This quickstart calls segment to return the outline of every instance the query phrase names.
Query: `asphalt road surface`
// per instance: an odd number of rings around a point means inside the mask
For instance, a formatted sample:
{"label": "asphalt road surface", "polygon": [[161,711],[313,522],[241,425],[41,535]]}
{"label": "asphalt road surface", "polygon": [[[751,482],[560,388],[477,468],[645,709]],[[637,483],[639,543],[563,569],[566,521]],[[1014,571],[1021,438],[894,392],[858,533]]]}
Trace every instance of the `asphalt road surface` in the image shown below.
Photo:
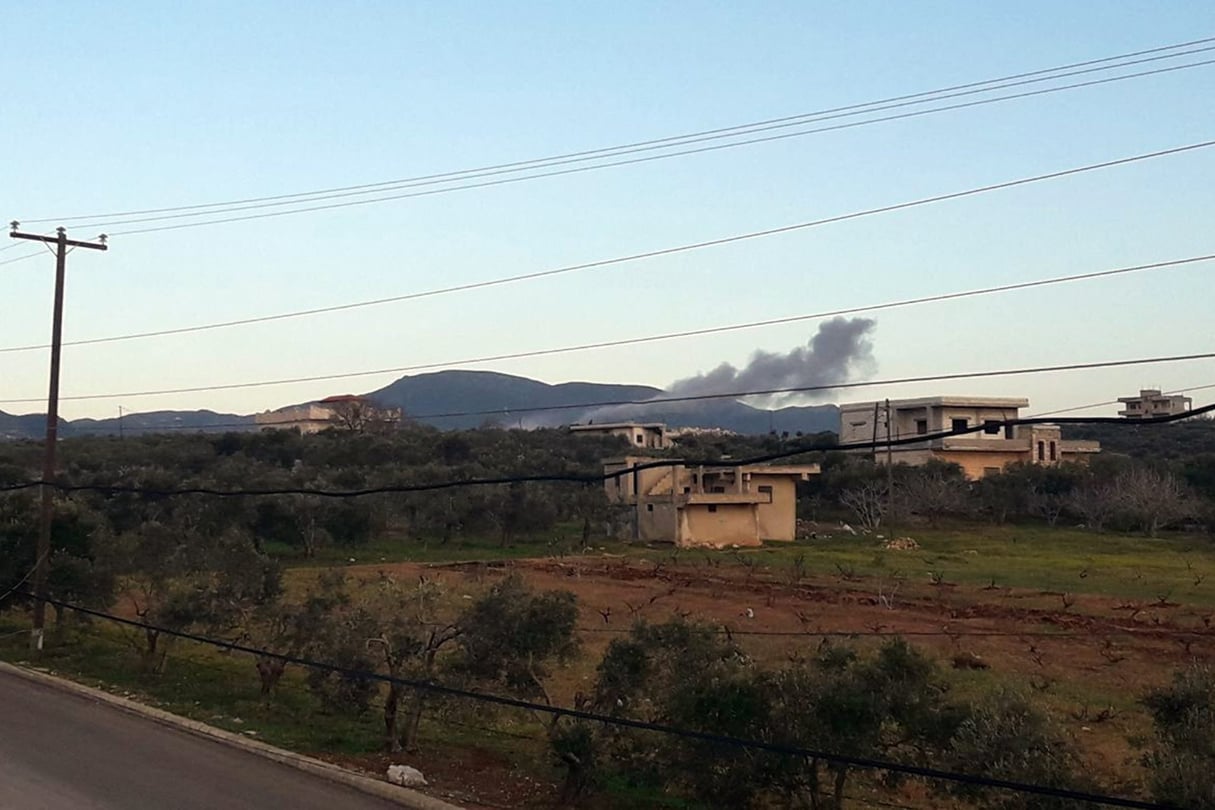
{"label": "asphalt road surface", "polygon": [[277,763],[124,712],[106,704],[0,673],[0,810],[252,810],[257,807],[278,810],[388,810],[399,806]]}

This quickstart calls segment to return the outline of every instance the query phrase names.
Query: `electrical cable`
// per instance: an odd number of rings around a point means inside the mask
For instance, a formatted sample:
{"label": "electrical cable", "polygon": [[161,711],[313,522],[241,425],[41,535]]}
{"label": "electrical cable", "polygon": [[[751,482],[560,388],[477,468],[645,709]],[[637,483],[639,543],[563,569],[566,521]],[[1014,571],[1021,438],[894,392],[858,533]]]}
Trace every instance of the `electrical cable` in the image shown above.
{"label": "electrical cable", "polygon": [[[1078,174],[1211,147],[1215,144],[1212,140],[1132,156],[923,198],[799,223],[708,240],[512,276],[467,283],[390,297],[237,320],[65,343],[73,345],[179,334],[325,313],[493,287],[681,253],[775,235],[952,200]],[[19,351],[46,347],[40,344],[35,346],[9,347],[1,351]]]}
{"label": "electrical cable", "polygon": [[[85,229],[108,229],[114,226],[193,218],[202,216],[233,213],[355,197],[365,197],[352,205],[399,200],[502,185],[649,162],[746,146],[900,120],[1053,93],[1211,65],[1215,63],[1215,59],[1197,62],[1089,81],[961,103],[847,123],[760,137],[718,145],[688,149],[634,159],[619,160],[571,169],[548,172],[485,182],[467,183],[419,192],[366,199],[367,191],[354,191],[317,196],[304,201],[288,201],[259,203],[201,212],[190,212],[86,223],[77,227]],[[248,217],[187,223],[183,225],[113,232],[113,236],[128,235],[260,218],[262,214]],[[522,169],[506,169],[466,175],[465,179],[472,179],[522,171]],[[436,185],[445,181],[425,180],[417,182],[406,182],[394,188],[405,189]],[[277,212],[274,216],[328,209],[328,207],[295,208]],[[586,161],[588,157],[564,161],[558,161],[544,165],[555,166]],[[867,111],[873,112],[924,102],[909,102]],[[618,153],[622,155],[665,147],[647,147]],[[790,126],[788,123],[751,131],[756,132]],[[1186,53],[1215,50],[1214,46]],[[838,115],[817,119],[822,120],[846,116]],[[1089,70],[1111,70],[1107,67]],[[970,91],[959,95],[983,91]],[[696,139],[684,143],[697,143]],[[1167,56],[1154,59],[1174,58]],[[1046,81],[1035,79],[1030,82]]]}
{"label": "electrical cable", "polygon": [[[519,178],[505,178],[468,184],[462,186],[392,195],[299,208],[218,219],[134,229],[110,233],[111,238],[240,222],[298,214],[333,210],[470,189],[491,187],[529,180],[568,175],[617,166],[640,164],[671,156],[702,153],[754,143],[783,139],[820,131],[830,131],[859,126],[862,122],[847,124],[841,124],[798,133],[787,133],[730,144],[699,147],[670,155],[641,157],[584,167],[567,168]],[[991,102],[978,101],[927,111],[921,111],[873,120],[869,123],[917,116],[950,109],[958,109]],[[1189,65],[1159,69],[1149,73],[1160,73],[1215,64],[1215,59]],[[1089,81],[1085,85],[1102,84],[1134,76]],[[1020,94],[1016,97],[1039,95],[1048,91],[1041,90]]]}
{"label": "electrical cable", "polygon": [[[700,336],[849,315],[1021,290],[1071,282],[1104,278],[1152,270],[1169,269],[1215,259],[1215,253],[1185,258],[1036,280],[949,293],[943,293],[869,305],[857,306],[735,324],[665,333],[634,338],[595,342],[562,347],[506,353],[447,361],[419,364],[382,371],[365,372],[369,375],[381,373],[400,373],[553,355]],[[87,345],[150,336],[144,335],[93,339],[67,342],[67,346]],[[49,345],[0,348],[0,353],[11,353],[37,349],[48,349]]]}
{"label": "electrical cable", "polygon": [[37,558],[35,563],[23,577],[14,585],[0,595],[0,602],[20,590],[23,585],[35,574],[39,566],[51,554],[49,549]]}
{"label": "electrical cable", "polygon": [[[662,396],[645,399],[624,399],[496,409],[409,414],[414,420],[452,418],[513,416],[527,413],[564,411],[611,407],[649,407],[690,402],[751,397],[813,393],[892,385],[947,381],[1144,365],[1210,359],[1215,359],[1215,352],[1203,353],[1008,369],[949,373],[863,381],[843,381],[816,385],[744,390],[706,394],[675,396]],[[79,401],[229,390],[341,379],[394,372],[390,369],[371,372],[359,372],[282,380],[102,394],[61,396],[60,401]],[[41,396],[0,400],[0,403],[31,403],[44,401]]]}
{"label": "electrical cable", "polygon": [[[1059,365],[929,375],[862,381],[845,381],[814,385],[744,390],[706,394],[656,397],[648,399],[628,399],[495,409],[410,414],[414,420],[466,417],[498,417],[540,412],[552,412],[611,407],[644,407],[713,400],[811,393],[892,385],[947,381],[1132,366],[1211,359],[1215,359],[1215,352]],[[363,376],[359,373],[352,374],[274,381],[108,394],[63,396],[60,400],[90,400],[227,390]],[[42,397],[0,400],[5,403],[41,402]]]}
{"label": "electrical cable", "polygon": [[[260,426],[249,416],[249,421],[235,422],[223,422],[201,425],[134,425],[125,427],[124,432],[166,432],[179,431],[206,432],[225,429],[252,429]],[[1053,416],[1087,410],[1098,407],[1118,404],[1118,399],[1029,414],[1028,418]],[[113,433],[113,428],[109,426],[82,427],[74,425],[70,429],[70,435],[81,436]],[[1167,391],[1165,395],[1181,394],[1196,391],[1215,389],[1215,384],[1206,384]],[[420,418],[435,419],[456,416],[460,414],[422,414]],[[500,415],[508,411],[497,409],[478,415]],[[131,414],[130,417],[136,417],[140,414]]]}
{"label": "electrical cable", "polygon": [[403,686],[411,689],[544,714],[616,727],[649,732],[718,745],[817,760],[835,765],[888,772],[928,779],[1055,798],[1142,810],[1169,810],[1166,806],[1150,802],[973,774],[961,773],[923,766],[810,749],[801,746],[748,739],[541,703],[445,685],[426,680],[402,678],[365,670],[360,670],[212,638],[195,633],[163,627],[46,597],[45,603],[95,618],[212,646],[230,652],[239,652],[354,679]]}
{"label": "electrical cable", "polygon": [[[1095,65],[1107,65],[1095,70],[1110,70],[1162,59],[1169,59],[1209,50],[1205,47],[1132,62],[1121,61],[1142,56],[1215,43],[1215,36],[1182,43],[975,82],[795,115],[721,128],[533,159],[400,179],[287,194],[238,199],[221,202],[26,220],[30,223],[102,219],[204,209],[229,209],[246,204],[287,200],[305,200],[342,192],[361,191],[368,193],[409,183],[450,180],[505,170],[520,171],[574,159],[591,160],[648,148],[668,148],[713,137],[719,138],[732,137],[778,126],[793,126],[840,113],[861,114],[889,108],[899,102],[926,103],[959,95],[956,91],[987,92],[1024,83],[1016,80],[1046,76],[1033,81],[1049,81],[1087,71],[1063,72]],[[218,213],[212,210],[199,215]]]}
{"label": "electrical cable", "polygon": [[[1084,638],[1099,640],[1109,636],[1150,638],[1157,637],[1215,638],[1215,632],[1200,630],[1119,627],[1107,629],[1082,631],[1025,631],[939,630],[880,631],[866,630],[819,630],[773,631],[736,629],[732,627],[727,630],[721,627],[715,631],[720,635],[747,637],[810,638],[900,638],[908,637],[921,638],[1012,638],[1057,639],[1062,640]],[[596,634],[625,634],[631,631],[626,627],[578,627],[576,632]]]}
{"label": "electrical cable", "polygon": [[[1101,407],[1119,404],[1121,400],[1116,399],[1099,402],[1091,403],[1085,405],[1073,406],[1066,408],[1034,414],[1036,416],[1049,416],[1067,413],[1071,413]],[[1165,397],[1180,394],[1184,394],[1193,391],[1200,391],[1215,388],[1215,384],[1203,384],[1205,385],[1193,386],[1164,392]]]}
{"label": "electrical cable", "polygon": [[41,251],[30,253],[20,256],[0,261],[0,266],[16,263],[22,261],[42,255]]}
{"label": "electrical cable", "polygon": [[1025,418],[987,421],[979,425],[897,439],[843,443],[816,442],[744,459],[720,459],[696,460],[662,459],[631,465],[609,473],[586,475],[570,473],[555,473],[459,479],[421,484],[406,484],[347,490],[329,490],[303,487],[223,490],[207,487],[160,488],[124,485],[77,484],[40,480],[0,486],[0,493],[20,491],[45,485],[61,492],[94,492],[107,495],[130,494],[158,497],[197,495],[217,497],[260,497],[290,495],[307,495],[331,498],[353,498],[371,495],[425,492],[482,486],[533,483],[565,483],[591,485],[619,479],[645,470],[678,466],[702,466],[736,468],[780,460],[815,452],[880,449],[923,444],[938,440],[981,432],[999,432],[1008,427],[1050,424],[1113,424],[1121,427],[1165,424],[1215,411],[1213,404],[1181,413],[1129,422],[1124,418],[1106,417]]}

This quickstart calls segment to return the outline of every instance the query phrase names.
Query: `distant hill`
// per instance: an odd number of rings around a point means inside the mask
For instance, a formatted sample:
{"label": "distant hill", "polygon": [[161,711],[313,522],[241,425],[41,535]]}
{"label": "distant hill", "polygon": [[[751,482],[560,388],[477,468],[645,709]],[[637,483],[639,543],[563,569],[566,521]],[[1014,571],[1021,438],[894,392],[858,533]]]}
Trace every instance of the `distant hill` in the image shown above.
{"label": "distant hill", "polygon": [[577,382],[552,385],[531,379],[494,372],[453,370],[405,377],[366,395],[387,407],[401,407],[407,417],[445,429],[468,429],[492,422],[506,426],[555,426],[591,420],[602,421],[637,420],[666,422],[670,427],[718,427],[743,433],[838,431],[838,409],[833,405],[788,407],[770,411],[732,400],[710,400],[649,406],[616,406],[604,409],[603,403],[642,401],[664,395],[663,390],[650,386]]}
{"label": "distant hill", "polygon": [[192,411],[161,411],[125,414],[120,421],[117,417],[97,420],[87,418],[69,421],[63,434],[67,436],[96,435],[114,435],[124,432],[135,434],[150,432],[185,430],[208,432],[238,431],[253,428],[254,416],[219,413],[208,410]]}
{"label": "distant hill", "polygon": [[[0,411],[0,439],[16,439],[40,437],[45,435],[46,425],[46,414],[31,414],[15,415]],[[64,430],[64,422],[60,419],[60,431]]]}
{"label": "distant hill", "polygon": [[[834,405],[798,406],[767,410],[733,400],[707,400],[647,406],[622,404],[605,407],[605,403],[640,402],[665,395],[662,390],[653,386],[575,382],[554,385],[523,377],[487,371],[451,370],[404,377],[366,395],[385,407],[400,407],[407,418],[443,429],[469,429],[492,423],[507,427],[559,426],[575,423],[633,420],[664,422],[672,427],[715,427],[748,434],[838,431],[838,410]],[[200,411],[165,411],[125,414],[120,425],[118,418],[72,420],[61,423],[60,436],[117,435],[121,430],[131,435],[162,431],[190,431],[217,432],[254,429],[254,416]],[[12,415],[0,411],[0,439],[40,438],[46,428],[43,414]]]}
{"label": "distant hill", "polygon": [[[118,418],[96,419],[60,420],[59,434],[62,438],[91,435],[118,435],[120,431],[135,435],[142,433],[181,430],[186,431],[218,432],[251,429],[254,417],[203,410],[193,411],[163,411],[127,414],[121,419],[121,430]],[[44,436],[46,419],[44,413],[13,415],[0,411],[0,439],[36,439]]]}
{"label": "distant hill", "polygon": [[[598,402],[646,399],[661,395],[661,389],[648,386],[574,382],[554,385],[523,377],[486,371],[451,370],[403,377],[381,389],[368,393],[368,397],[386,407],[400,407],[408,418],[447,429],[469,429],[492,421],[508,426],[547,424],[560,424],[572,422],[584,409],[543,412],[535,409],[586,405],[591,407]],[[468,414],[447,416],[441,414]]]}

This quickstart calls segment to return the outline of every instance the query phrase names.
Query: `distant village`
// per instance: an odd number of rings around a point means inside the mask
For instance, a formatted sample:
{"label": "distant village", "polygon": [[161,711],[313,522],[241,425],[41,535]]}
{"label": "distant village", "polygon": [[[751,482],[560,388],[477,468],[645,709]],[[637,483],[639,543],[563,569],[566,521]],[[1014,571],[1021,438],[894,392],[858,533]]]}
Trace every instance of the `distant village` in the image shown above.
{"label": "distant village", "polygon": [[[819,464],[688,465],[671,455],[682,437],[731,434],[725,429],[709,427],[671,427],[659,422],[590,422],[567,427],[572,433],[590,436],[621,437],[635,452],[604,460],[608,501],[634,510],[633,531],[635,540],[672,542],[679,547],[759,546],[768,541],[793,541],[797,535],[796,484],[820,473]],[[921,466],[933,460],[956,464],[971,481],[998,473],[1011,464],[1057,465],[1070,462],[1083,463],[1102,449],[1097,441],[1063,439],[1060,426],[1046,421],[1015,425],[1029,405],[1028,399],[963,396],[939,396],[841,404],[839,442],[845,452],[871,455],[876,463]],[[311,403],[257,414],[254,421],[261,430],[296,430],[307,435],[340,426],[350,429],[394,429],[402,420],[402,410],[381,408],[365,397],[343,394]],[[1185,413],[1191,406],[1190,398],[1145,388],[1136,396],[1120,398],[1119,416],[1132,420]]]}

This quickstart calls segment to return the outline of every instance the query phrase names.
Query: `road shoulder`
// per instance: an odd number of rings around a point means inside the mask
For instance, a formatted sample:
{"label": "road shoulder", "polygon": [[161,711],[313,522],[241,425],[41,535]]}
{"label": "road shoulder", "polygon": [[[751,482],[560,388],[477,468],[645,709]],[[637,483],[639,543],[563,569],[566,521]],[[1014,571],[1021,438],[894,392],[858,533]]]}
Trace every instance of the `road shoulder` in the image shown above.
{"label": "road shoulder", "polygon": [[414,810],[462,810],[462,808],[411,789],[401,787],[341,768],[333,764],[292,752],[187,718],[45,672],[0,661],[0,672],[112,706],[120,710],[196,736],[205,738],[351,788]]}

